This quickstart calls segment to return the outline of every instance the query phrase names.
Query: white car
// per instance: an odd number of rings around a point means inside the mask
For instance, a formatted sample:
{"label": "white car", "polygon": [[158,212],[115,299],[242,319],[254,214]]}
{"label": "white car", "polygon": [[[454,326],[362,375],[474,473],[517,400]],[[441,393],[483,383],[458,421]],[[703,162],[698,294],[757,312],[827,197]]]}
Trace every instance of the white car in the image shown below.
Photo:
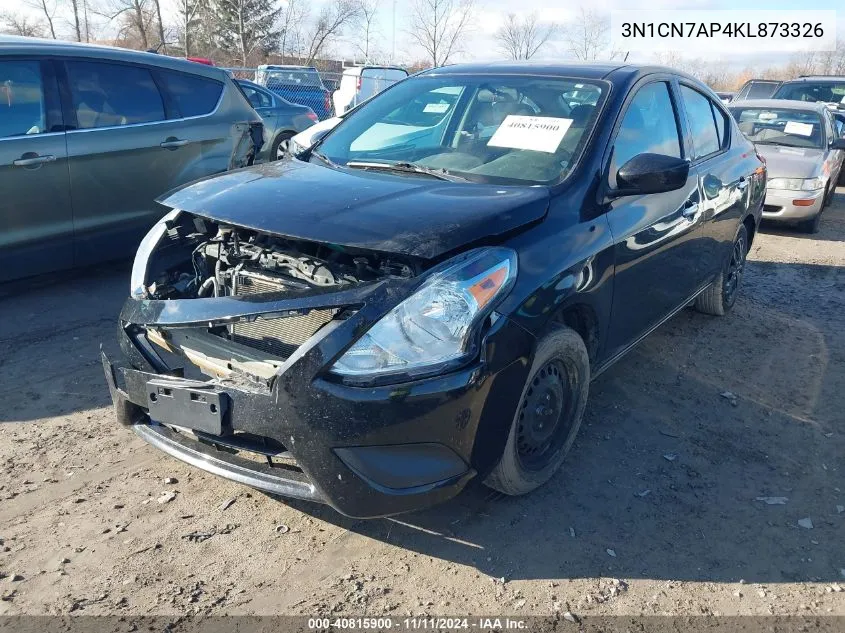
{"label": "white car", "polygon": [[341,115],[349,109],[366,100],[390,86],[406,78],[408,74],[406,70],[397,67],[377,66],[361,66],[344,69],[339,88],[333,94],[333,101],[336,115]]}

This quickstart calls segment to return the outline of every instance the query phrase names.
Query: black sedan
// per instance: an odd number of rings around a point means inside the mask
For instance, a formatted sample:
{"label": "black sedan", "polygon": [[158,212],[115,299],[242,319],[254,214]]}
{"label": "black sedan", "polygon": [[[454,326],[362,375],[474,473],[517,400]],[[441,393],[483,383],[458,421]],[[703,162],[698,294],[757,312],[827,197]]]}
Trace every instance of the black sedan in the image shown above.
{"label": "black sedan", "polygon": [[625,65],[501,64],[438,68],[397,84],[363,105],[296,158],[229,173],[187,186],[162,200],[173,211],[145,238],[136,256],[129,297],[118,320],[123,362],[102,361],[119,420],[166,453],[210,472],[271,493],[325,502],[348,516],[371,517],[412,510],[451,498],[475,477],[506,494],[526,494],[552,478],[570,449],[581,422],[591,381],[662,323],[690,303],[706,314],[725,315],[735,303],[746,257],[760,219],[766,180],[765,165],[712,91],[693,78],[668,69]]}

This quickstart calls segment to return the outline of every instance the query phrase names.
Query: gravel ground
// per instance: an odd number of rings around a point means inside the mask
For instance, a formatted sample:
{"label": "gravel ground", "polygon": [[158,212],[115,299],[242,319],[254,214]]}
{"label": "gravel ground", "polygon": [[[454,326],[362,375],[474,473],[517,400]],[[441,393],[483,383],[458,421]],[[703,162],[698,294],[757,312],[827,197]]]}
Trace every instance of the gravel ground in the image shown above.
{"label": "gravel ground", "polygon": [[57,281],[0,288],[0,518],[0,614],[391,614],[478,614],[545,615],[568,611],[578,615],[845,614],[845,272],[845,191],[841,188],[816,237],[764,228],[755,241],[739,301],[730,317],[719,319],[684,310],[593,384],[584,426],[563,472],[532,496],[509,499],[476,484],[445,506],[393,519],[356,522],[318,505],[280,501],[190,468],[155,451],[114,422],[98,356],[100,342],[115,353],[113,326],[126,290],[126,267],[88,272]]}

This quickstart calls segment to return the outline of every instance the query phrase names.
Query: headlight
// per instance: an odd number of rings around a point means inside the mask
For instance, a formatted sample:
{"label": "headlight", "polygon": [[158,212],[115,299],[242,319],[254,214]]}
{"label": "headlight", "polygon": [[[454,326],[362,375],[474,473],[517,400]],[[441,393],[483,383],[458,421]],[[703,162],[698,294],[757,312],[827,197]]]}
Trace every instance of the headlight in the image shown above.
{"label": "headlight", "polygon": [[819,178],[802,179],[790,178],[775,178],[767,180],[767,188],[772,189],[799,191],[815,191],[823,188],[825,183]]}
{"label": "headlight", "polygon": [[492,247],[474,251],[460,261],[434,272],[417,291],[389,312],[355,343],[332,367],[332,372],[344,376],[380,375],[398,373],[416,373],[449,363],[462,360],[475,353],[473,337],[475,326],[485,318],[511,287],[516,277],[517,267],[516,253],[509,248]]}
{"label": "headlight", "polygon": [[148,261],[150,256],[155,249],[167,230],[167,223],[175,219],[179,214],[180,210],[174,209],[164,216],[143,238],[138,248],[133,264],[130,281],[130,295],[137,300],[147,298],[146,281]]}

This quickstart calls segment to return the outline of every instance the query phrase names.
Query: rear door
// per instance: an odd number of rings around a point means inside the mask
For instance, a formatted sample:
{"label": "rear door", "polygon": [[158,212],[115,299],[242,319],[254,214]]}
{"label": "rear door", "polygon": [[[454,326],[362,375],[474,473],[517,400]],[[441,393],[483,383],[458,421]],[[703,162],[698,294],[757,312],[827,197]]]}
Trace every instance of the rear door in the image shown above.
{"label": "rear door", "polygon": [[58,270],[72,266],[73,229],[66,142],[60,108],[58,88],[52,63],[32,58],[0,58],[0,194],[0,281]]}
{"label": "rear door", "polygon": [[756,162],[743,154],[742,145],[753,157],[753,149],[741,138],[732,138],[732,127],[730,117],[716,101],[682,80],[679,84],[683,113],[689,134],[688,150],[692,159],[692,168],[698,179],[702,197],[700,209],[701,214],[702,247],[705,267],[701,272],[701,280],[709,280],[720,271],[732,247],[738,225],[750,205],[751,185]]}
{"label": "rear door", "polygon": [[608,358],[614,357],[641,338],[689,300],[701,284],[703,263],[701,198],[696,173],[692,170],[686,183],[680,190],[656,194],[612,197],[616,184],[616,173],[631,158],[644,152],[688,159],[682,136],[682,121],[671,76],[658,76],[638,85],[624,107],[623,114],[610,147],[606,177],[610,195],[607,217],[614,238],[615,270],[612,314],[607,347]]}
{"label": "rear door", "polygon": [[222,84],[213,81],[209,87],[192,75],[114,61],[71,59],[64,63],[68,88],[65,99],[65,114],[74,129],[67,131],[67,142],[72,196],[74,208],[75,264],[82,265],[126,256],[134,251],[141,237],[166,210],[153,200],[174,187],[195,178],[227,169],[229,149],[218,156],[207,153],[208,147],[228,141],[229,127],[201,120],[203,112],[213,109],[219,100]]}

